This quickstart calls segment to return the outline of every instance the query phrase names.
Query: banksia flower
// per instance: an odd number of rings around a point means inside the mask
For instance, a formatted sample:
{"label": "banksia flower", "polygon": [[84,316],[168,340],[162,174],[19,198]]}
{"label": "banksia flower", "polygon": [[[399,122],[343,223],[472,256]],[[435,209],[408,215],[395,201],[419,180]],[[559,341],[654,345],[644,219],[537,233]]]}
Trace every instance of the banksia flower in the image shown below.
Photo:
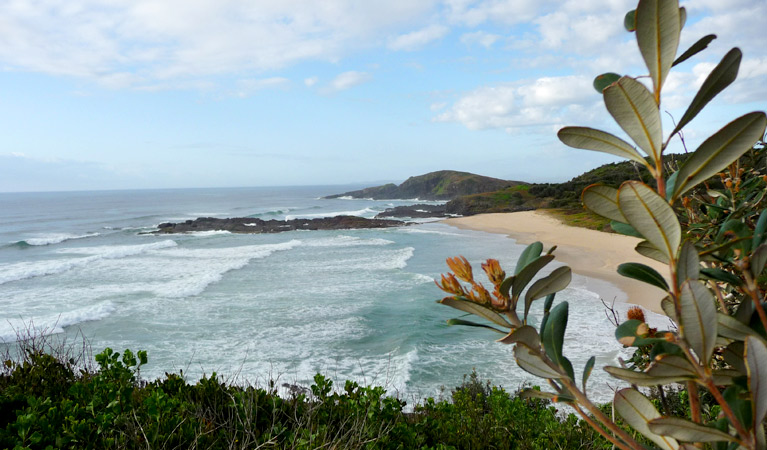
{"label": "banksia flower", "polygon": [[470,283],[474,284],[473,275],[471,266],[464,256],[458,256],[460,257],[447,258],[446,262],[449,267],[455,274],[460,280]]}
{"label": "banksia flower", "polygon": [[627,318],[630,320],[634,319],[642,322],[646,322],[646,319],[643,310],[640,308],[642,307],[634,306],[630,308],[629,308],[627,312]]}
{"label": "banksia flower", "polygon": [[502,270],[498,261],[494,259],[489,259],[484,263],[482,264],[482,268],[485,272],[490,280],[497,289],[505,279],[505,272]]}

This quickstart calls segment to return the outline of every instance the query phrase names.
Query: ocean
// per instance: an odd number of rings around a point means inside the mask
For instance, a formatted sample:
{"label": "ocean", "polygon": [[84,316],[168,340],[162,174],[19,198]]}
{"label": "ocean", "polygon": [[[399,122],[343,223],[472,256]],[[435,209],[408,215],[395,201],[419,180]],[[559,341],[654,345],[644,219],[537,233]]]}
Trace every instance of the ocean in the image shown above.
{"label": "ocean", "polygon": [[[161,223],[182,221],[203,216],[278,219],[326,217],[343,214],[370,217],[392,206],[412,204],[417,200],[320,199],[326,195],[350,190],[349,186],[300,187],[155,190],[0,194],[0,345],[14,346],[18,331],[31,328],[71,339],[87,338],[95,353],[106,347],[148,351],[149,364],[142,368],[141,376],[150,379],[181,370],[190,382],[214,372],[230,380],[264,385],[270,378],[282,383],[308,385],[318,371],[341,383],[347,379],[384,386],[390,394],[417,399],[440,395],[461,383],[464,375],[475,369],[480,376],[511,391],[542,381],[517,368],[510,347],[492,342],[500,336],[490,331],[447,326],[445,321],[462,313],[434,302],[443,296],[432,281],[447,270],[445,258],[464,254],[480,273],[479,264],[487,258],[497,258],[510,273],[523,247],[505,236],[457,229],[435,221],[388,229],[305,231],[252,235],[210,232],[170,235],[145,234]],[[571,302],[565,350],[579,374],[590,355],[598,356],[589,391],[597,400],[608,400],[619,383],[598,368],[631,355],[617,343],[599,297],[587,289],[587,280],[576,275],[570,287],[556,297]],[[532,309],[533,322],[537,324],[542,306],[539,301]],[[558,266],[555,261],[544,274]]]}

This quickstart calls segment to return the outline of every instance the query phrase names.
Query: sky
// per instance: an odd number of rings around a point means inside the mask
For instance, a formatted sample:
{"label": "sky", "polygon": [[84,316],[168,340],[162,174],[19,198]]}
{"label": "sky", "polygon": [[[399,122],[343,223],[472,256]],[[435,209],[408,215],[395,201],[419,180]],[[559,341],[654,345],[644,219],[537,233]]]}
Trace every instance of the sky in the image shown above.
{"label": "sky", "polygon": [[[409,176],[445,169],[462,170],[500,178],[536,182],[560,182],[618,158],[563,146],[556,138],[556,130],[567,125],[591,126],[622,135],[591,85],[594,76],[607,71],[636,76],[645,74],[634,36],[623,29],[623,16],[637,4],[629,0],[384,0],[1,0],[0,5],[0,192],[119,189],[361,184],[404,180]],[[674,68],[664,87],[664,129],[669,132],[709,72],[731,47],[738,46],[744,53],[738,80],[684,129],[684,144],[690,151],[731,120],[747,112],[767,109],[767,37],[762,27],[767,13],[766,0],[696,0],[681,3],[689,13],[679,52],[707,33],[719,36],[706,51]],[[669,152],[686,151],[679,139],[673,139]]]}

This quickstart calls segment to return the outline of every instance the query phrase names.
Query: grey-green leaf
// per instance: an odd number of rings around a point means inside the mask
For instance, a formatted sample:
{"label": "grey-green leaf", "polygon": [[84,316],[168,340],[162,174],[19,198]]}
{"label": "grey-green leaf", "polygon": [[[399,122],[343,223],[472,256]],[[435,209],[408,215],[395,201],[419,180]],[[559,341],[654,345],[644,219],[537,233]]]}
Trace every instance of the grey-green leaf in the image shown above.
{"label": "grey-green leaf", "polygon": [[748,382],[752,398],[753,419],[754,421],[753,426],[761,425],[767,412],[767,348],[763,342],[755,337],[749,336],[746,340],[746,357],[748,376]]}
{"label": "grey-green leaf", "polygon": [[637,146],[656,161],[660,159],[662,142],[662,132],[660,115],[657,103],[650,92],[644,85],[630,77],[622,77],[619,81],[606,88],[603,93],[605,105],[620,127],[633,139]]}
{"label": "grey-green leaf", "polygon": [[676,315],[676,309],[673,301],[669,295],[661,300],[661,308],[664,312],[670,319],[676,323],[678,322]]}
{"label": "grey-green leaf", "polygon": [[566,288],[570,283],[572,276],[572,270],[567,266],[563,266],[554,270],[547,276],[538,280],[530,286],[525,295],[525,316],[527,316],[530,306],[534,300],[544,297],[550,294],[558,292]]}
{"label": "grey-green leaf", "polygon": [[617,367],[607,366],[603,369],[614,377],[639,386],[655,386],[661,384],[667,384],[687,381],[691,379],[691,377],[684,375],[667,376],[661,377],[653,376],[643,372],[638,372],[628,369]]}
{"label": "grey-green leaf", "polygon": [[609,223],[611,227],[616,233],[628,236],[636,237],[642,239],[643,237],[639,232],[630,225],[629,224],[613,220]]}
{"label": "grey-green leaf", "polygon": [[689,241],[684,241],[680,250],[677,268],[677,276],[679,285],[687,280],[695,280],[699,279],[700,271],[700,262],[698,252],[694,244]]}
{"label": "grey-green leaf", "polygon": [[554,259],[554,255],[543,255],[532,261],[525,266],[514,279],[511,290],[512,296],[516,297],[520,295],[524,289],[540,270]]}
{"label": "grey-green leaf", "polygon": [[507,334],[506,332],[491,326],[461,319],[456,318],[447,320],[447,324],[451,326],[459,325],[484,328],[503,334]]}
{"label": "grey-green leaf", "polygon": [[669,71],[674,61],[679,43],[681,28],[682,27],[678,2],[673,0],[641,0],[638,5],[636,15],[636,31],[638,45],[653,82],[654,90],[657,99]]}
{"label": "grey-green leaf", "polygon": [[723,337],[734,340],[743,341],[749,336],[754,336],[758,334],[755,331],[735,318],[729,315],[721,313],[717,313],[718,329],[718,334]]}
{"label": "grey-green leaf", "polygon": [[705,49],[717,36],[713,34],[709,34],[701,38],[697,41],[673,62],[672,67],[677,65],[685,61],[691,57]]}
{"label": "grey-green leaf", "polygon": [[728,86],[736,79],[742,57],[741,51],[736,48],[732,48],[724,57],[708,76],[696,94],[688,108],[683,115],[671,134],[675,134],[694,118],[716,95]]}
{"label": "grey-green leaf", "polygon": [[585,394],[587,382],[593,370],[595,363],[595,356],[591,356],[584,367],[582,379],[582,388]]}
{"label": "grey-green leaf", "polygon": [[616,81],[621,77],[619,74],[608,72],[597,76],[593,82],[593,86],[597,92],[601,94],[604,89],[611,84]]}
{"label": "grey-green leaf", "polygon": [[618,190],[612,187],[600,184],[592,184],[584,189],[581,195],[582,201],[586,208],[599,215],[610,219],[616,222],[623,223],[627,220],[623,216],[618,207]]}
{"label": "grey-green leaf", "polygon": [[750,257],[750,266],[752,275],[755,279],[758,278],[761,273],[764,269],[765,265],[767,262],[767,244],[762,244],[757,248],[753,251]]}
{"label": "grey-green leaf", "polygon": [[746,152],[763,136],[767,125],[767,117],[764,112],[753,112],[742,116],[728,124],[716,133],[704,141],[687,161],[680,168],[673,194],[672,202],[693,187],[719,172]]}
{"label": "grey-green leaf", "polygon": [[609,133],[596,129],[585,127],[571,127],[573,126],[560,129],[557,135],[561,142],[571,147],[607,153],[638,162],[647,166],[647,162],[632,145],[621,139]]}
{"label": "grey-green leaf", "polygon": [[638,231],[656,248],[662,252],[671,260],[675,259],[681,240],[681,228],[675,213],[667,201],[645,184],[637,181],[627,181],[622,184],[619,190],[619,206],[624,216],[633,227]]}
{"label": "grey-green leaf", "polygon": [[617,272],[623,276],[641,281],[659,288],[665,291],[668,291],[669,287],[665,279],[653,268],[640,263],[629,262],[621,264],[618,267]]}
{"label": "grey-green leaf", "polygon": [[709,427],[675,417],[664,417],[651,420],[649,424],[649,428],[652,432],[663,435],[672,437],[681,441],[694,442],[707,442],[728,441],[737,442],[736,438],[715,428]]}
{"label": "grey-green leaf", "polygon": [[762,242],[766,232],[767,232],[767,209],[763,209],[761,213],[755,227],[752,242],[752,248],[758,247]]}
{"label": "grey-green leaf", "polygon": [[566,366],[562,363],[563,357],[563,349],[564,337],[567,325],[568,317],[568,302],[562,302],[552,309],[545,328],[541,337],[542,343],[548,357],[558,365],[563,368]]}
{"label": "grey-green leaf", "polygon": [[540,257],[543,250],[543,244],[540,242],[535,242],[528,245],[523,251],[518,259],[514,275],[519,274],[524,267],[531,262]]}
{"label": "grey-green leaf", "polygon": [[677,377],[687,377],[691,379],[696,377],[696,373],[690,362],[686,358],[676,355],[664,355],[656,358],[646,372],[647,374],[658,378]]}
{"label": "grey-green leaf", "polygon": [[636,252],[644,256],[664,264],[669,264],[669,257],[663,252],[659,250],[648,241],[644,240],[644,241],[639,242],[635,248]]}
{"label": "grey-green leaf", "polygon": [[499,314],[486,307],[480,305],[469,300],[465,299],[450,297],[446,297],[439,301],[439,303],[443,304],[468,313],[473,314],[486,319],[496,324],[507,328],[511,328],[511,325]]}
{"label": "grey-green leaf", "polygon": [[517,343],[514,348],[514,355],[518,365],[527,372],[539,377],[554,379],[558,379],[562,377],[562,374],[548,363],[534,350],[522,343]]}
{"label": "grey-green leaf", "polygon": [[497,342],[507,344],[511,344],[521,342],[532,348],[537,348],[541,346],[540,338],[537,331],[532,326],[524,325],[524,326],[511,330],[506,336],[496,341]]}
{"label": "grey-green leaf", "polygon": [[683,336],[700,359],[704,365],[708,364],[715,345],[718,328],[717,314],[714,296],[706,286],[698,281],[690,280],[682,284],[682,291],[680,297],[681,316],[679,325]]}
{"label": "grey-green leaf", "polygon": [[646,437],[665,450],[675,450],[680,446],[674,438],[661,436],[651,431],[648,424],[652,419],[660,418],[660,414],[649,400],[643,395],[635,389],[623,389],[616,392],[613,403],[616,411],[629,425]]}

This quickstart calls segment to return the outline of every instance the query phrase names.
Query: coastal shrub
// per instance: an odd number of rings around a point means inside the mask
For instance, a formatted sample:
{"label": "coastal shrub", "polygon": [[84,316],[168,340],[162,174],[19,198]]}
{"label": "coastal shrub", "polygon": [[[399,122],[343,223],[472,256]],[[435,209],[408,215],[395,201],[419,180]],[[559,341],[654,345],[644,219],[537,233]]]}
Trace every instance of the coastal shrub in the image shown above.
{"label": "coastal shrub", "polygon": [[[737,118],[705,140],[682,164],[666,164],[668,144],[714,97],[736,79],[742,55],[735,47],[715,66],[672,131],[664,137],[661,122],[662,87],[671,69],[705,49],[716,36],[704,36],[679,56],[677,51],[687,12],[673,0],[640,0],[636,9],[627,14],[623,23],[634,34],[649,74],[636,77],[607,73],[596,77],[594,87],[602,94],[607,110],[634,144],[612,134],[588,127],[565,127],[558,132],[559,139],[568,146],[621,156],[641,168],[650,176],[621,182],[619,186],[596,183],[584,188],[580,199],[586,208],[610,220],[614,231],[642,238],[635,251],[669,266],[666,276],[641,263],[626,262],[616,267],[618,273],[668,293],[660,305],[673,324],[668,331],[651,328],[639,313],[616,326],[615,337],[622,345],[637,349],[629,365],[604,367],[610,375],[632,386],[616,391],[611,410],[618,414],[614,417],[588,399],[585,390],[596,360],[593,356],[578,373],[562,350],[569,314],[567,301],[554,305],[555,294],[569,285],[571,268],[561,267],[532,283],[539,271],[554,259],[553,248],[543,255],[543,244],[535,243],[523,250],[511,277],[492,259],[481,266],[492,284],[492,293],[475,279],[470,264],[462,257],[447,259],[451,272],[443,276],[438,286],[450,295],[439,302],[485,320],[478,322],[457,318],[447,323],[491,329],[503,335],[498,341],[513,345],[516,360],[521,369],[547,380],[551,391],[526,390],[523,395],[569,404],[587,423],[618,448],[636,450],[649,447],[666,449],[699,448],[706,444],[718,449],[767,449],[764,424],[767,413],[767,314],[765,310],[767,247],[767,212],[763,137],[767,123],[765,112],[752,112]],[[545,298],[540,329],[527,324],[531,303]],[[655,388],[659,397],[654,401],[639,387]],[[638,78],[647,78],[648,88]]]}

